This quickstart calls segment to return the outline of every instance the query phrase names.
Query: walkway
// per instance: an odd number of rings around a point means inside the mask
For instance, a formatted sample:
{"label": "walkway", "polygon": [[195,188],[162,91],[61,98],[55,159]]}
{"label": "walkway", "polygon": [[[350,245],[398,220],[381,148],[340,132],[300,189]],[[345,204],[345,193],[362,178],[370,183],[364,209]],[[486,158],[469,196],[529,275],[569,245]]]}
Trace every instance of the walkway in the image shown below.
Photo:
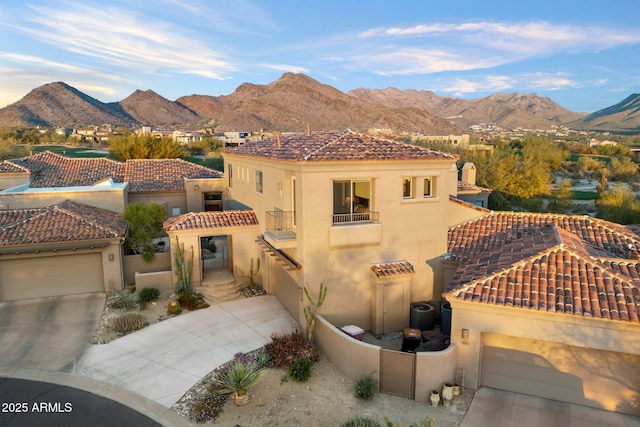
{"label": "walkway", "polygon": [[273,295],[236,300],[216,305],[169,319],[103,345],[94,345],[78,358],[74,366],[68,366],[69,373],[84,376],[129,390],[169,408],[202,378],[217,367],[232,359],[237,352],[249,352],[263,346],[273,333],[289,333],[298,325]]}

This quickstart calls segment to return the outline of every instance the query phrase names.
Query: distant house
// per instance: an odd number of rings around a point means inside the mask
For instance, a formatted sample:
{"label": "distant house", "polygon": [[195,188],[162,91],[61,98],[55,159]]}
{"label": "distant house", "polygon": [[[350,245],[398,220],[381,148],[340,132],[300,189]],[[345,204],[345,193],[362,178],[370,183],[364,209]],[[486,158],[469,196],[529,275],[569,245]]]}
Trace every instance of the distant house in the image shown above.
{"label": "distant house", "polygon": [[122,214],[129,203],[140,202],[154,202],[164,206],[168,216],[194,211],[220,209],[226,184],[220,172],[178,159],[146,160],[132,160],[122,163],[102,158],[72,158],[48,152],[19,159],[8,160],[0,163],[0,289],[0,301],[47,296],[122,289],[129,281],[123,275],[122,243],[126,233],[126,225],[122,220]]}

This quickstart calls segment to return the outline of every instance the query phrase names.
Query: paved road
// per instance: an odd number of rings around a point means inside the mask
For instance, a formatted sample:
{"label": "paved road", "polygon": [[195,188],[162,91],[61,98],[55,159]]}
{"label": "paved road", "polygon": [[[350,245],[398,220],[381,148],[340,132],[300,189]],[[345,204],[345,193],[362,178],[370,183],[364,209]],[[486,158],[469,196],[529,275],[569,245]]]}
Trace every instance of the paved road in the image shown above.
{"label": "paved road", "polygon": [[89,392],[46,382],[0,377],[0,425],[21,427],[28,426],[38,427],[63,426],[83,426],[154,427],[162,425],[124,405]]}
{"label": "paved road", "polygon": [[640,418],[561,402],[483,387],[476,392],[471,405],[460,427],[485,427],[489,426],[504,427],[621,427],[640,427]]}
{"label": "paved road", "polygon": [[103,311],[106,295],[99,293],[33,299],[11,302],[0,302],[0,365],[11,368],[28,368],[55,371],[62,368],[90,346],[90,342]]}

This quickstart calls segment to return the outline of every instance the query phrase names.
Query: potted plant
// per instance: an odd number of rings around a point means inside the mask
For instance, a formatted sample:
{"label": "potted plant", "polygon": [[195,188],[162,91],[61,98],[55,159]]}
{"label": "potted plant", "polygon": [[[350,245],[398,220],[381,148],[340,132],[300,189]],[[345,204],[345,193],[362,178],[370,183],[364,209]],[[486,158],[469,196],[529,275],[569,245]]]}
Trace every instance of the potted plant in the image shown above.
{"label": "potted plant", "polygon": [[221,387],[221,392],[226,393],[234,393],[234,400],[237,405],[245,405],[248,401],[248,389],[258,383],[263,373],[263,369],[255,363],[241,359],[236,359],[231,364],[219,377],[218,381]]}

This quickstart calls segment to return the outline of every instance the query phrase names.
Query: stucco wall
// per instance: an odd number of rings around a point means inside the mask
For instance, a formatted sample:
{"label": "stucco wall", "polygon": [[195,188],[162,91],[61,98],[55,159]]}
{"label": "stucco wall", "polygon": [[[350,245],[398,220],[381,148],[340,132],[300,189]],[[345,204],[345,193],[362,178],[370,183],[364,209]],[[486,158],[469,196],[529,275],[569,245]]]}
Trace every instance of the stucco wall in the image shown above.
{"label": "stucco wall", "polygon": [[[474,389],[478,388],[480,368],[482,341],[482,334],[490,333],[565,344],[578,347],[589,348],[624,353],[632,355],[640,355],[640,328],[637,324],[629,322],[596,319],[575,315],[541,312],[517,308],[501,307],[455,300],[451,300],[452,310],[452,319],[451,340],[458,345],[458,366],[466,370],[465,381],[467,387]],[[463,328],[469,330],[468,339],[463,340],[461,336]],[[602,369],[617,369],[614,366]]]}
{"label": "stucco wall", "polygon": [[372,375],[379,383],[380,377],[380,347],[363,342],[351,337],[334,326],[321,316],[318,316],[318,320],[315,341],[319,347],[337,369],[350,379],[356,380],[363,375]]}
{"label": "stucco wall", "polygon": [[446,349],[441,351],[429,352],[419,352],[415,353],[416,357],[415,368],[415,400],[419,402],[429,403],[429,399],[431,390],[437,390],[441,392],[444,383],[449,382],[453,382],[455,378],[457,358],[457,346],[452,344]]}
{"label": "stucco wall", "polygon": [[170,271],[172,267],[172,260],[170,252],[163,252],[161,253],[156,253],[152,261],[148,262],[143,259],[141,255],[127,255],[123,257],[123,262],[124,280],[126,284],[132,284],[136,283],[136,273],[146,273],[164,271]]}

